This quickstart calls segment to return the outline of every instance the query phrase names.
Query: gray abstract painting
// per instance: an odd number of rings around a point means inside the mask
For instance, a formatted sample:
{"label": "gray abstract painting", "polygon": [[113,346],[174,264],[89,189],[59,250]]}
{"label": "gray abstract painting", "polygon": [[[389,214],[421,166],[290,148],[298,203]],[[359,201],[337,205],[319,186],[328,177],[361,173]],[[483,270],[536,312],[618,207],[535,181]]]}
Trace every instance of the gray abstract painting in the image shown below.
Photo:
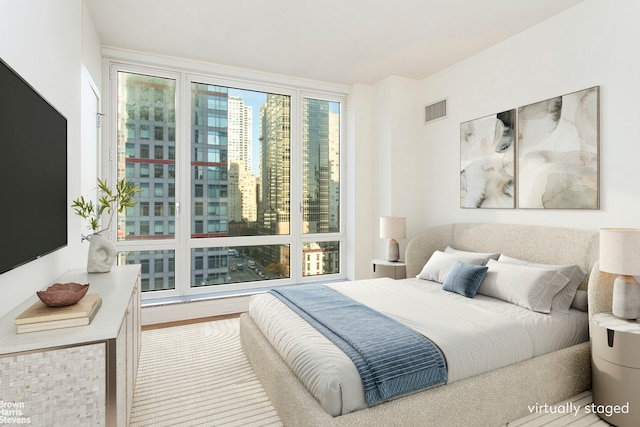
{"label": "gray abstract painting", "polygon": [[462,123],[460,127],[460,208],[515,208],[514,187],[515,136],[514,132],[515,118],[515,109]]}
{"label": "gray abstract painting", "polygon": [[587,89],[518,108],[518,175],[517,186],[518,208],[565,209],[599,209],[599,86]]}

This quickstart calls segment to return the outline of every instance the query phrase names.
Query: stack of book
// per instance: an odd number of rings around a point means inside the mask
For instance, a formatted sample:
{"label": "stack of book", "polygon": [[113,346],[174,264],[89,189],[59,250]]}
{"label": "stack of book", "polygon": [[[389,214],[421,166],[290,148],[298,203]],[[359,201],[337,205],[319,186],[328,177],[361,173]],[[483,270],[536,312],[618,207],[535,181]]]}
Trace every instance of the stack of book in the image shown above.
{"label": "stack of book", "polygon": [[101,305],[102,300],[99,294],[87,294],[79,301],[73,305],[61,307],[49,307],[39,300],[33,304],[22,313],[16,317],[15,321],[18,333],[33,332],[77,326],[88,325],[95,315]]}

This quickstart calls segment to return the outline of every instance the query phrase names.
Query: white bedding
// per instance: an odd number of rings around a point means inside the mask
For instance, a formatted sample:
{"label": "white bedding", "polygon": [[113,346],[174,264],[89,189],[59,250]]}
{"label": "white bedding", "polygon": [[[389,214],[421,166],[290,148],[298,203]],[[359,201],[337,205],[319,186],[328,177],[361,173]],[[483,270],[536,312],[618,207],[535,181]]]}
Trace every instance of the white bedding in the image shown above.
{"label": "white bedding", "polygon": [[[332,284],[328,286],[391,317],[425,335],[438,345],[446,357],[450,383],[588,340],[588,314],[572,309],[568,314],[562,313],[540,314],[504,301],[480,295],[472,299],[442,290],[442,284],[418,279],[395,280],[383,278]],[[286,363],[329,414],[336,416],[367,407],[359,374],[350,359],[327,339],[271,294],[259,294],[251,298],[249,314]]]}

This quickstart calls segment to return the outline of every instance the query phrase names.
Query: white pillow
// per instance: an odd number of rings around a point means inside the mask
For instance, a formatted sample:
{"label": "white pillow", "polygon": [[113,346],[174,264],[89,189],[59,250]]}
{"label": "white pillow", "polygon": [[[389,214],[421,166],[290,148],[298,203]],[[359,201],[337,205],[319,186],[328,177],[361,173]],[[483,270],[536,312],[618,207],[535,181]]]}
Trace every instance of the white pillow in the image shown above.
{"label": "white pillow", "polygon": [[493,260],[488,260],[488,271],[477,293],[510,302],[539,313],[550,313],[553,298],[568,282],[568,278],[561,273],[555,271],[521,265],[500,262]]}
{"label": "white pillow", "polygon": [[480,252],[466,251],[455,249],[448,245],[444,252],[446,253],[477,257],[481,257],[489,259],[493,259],[498,260],[501,255],[500,253],[488,253]]}
{"label": "white pillow", "polygon": [[441,251],[435,251],[425,265],[420,273],[416,277],[420,279],[434,281],[439,283],[443,283],[449,271],[455,262],[456,261],[460,261],[468,264],[483,265],[487,262],[487,258],[445,253]]}
{"label": "white pillow", "polygon": [[504,255],[500,255],[499,261],[509,263],[523,265],[550,270],[554,270],[560,272],[569,279],[568,284],[553,298],[552,305],[552,310],[558,311],[564,313],[568,313],[573,301],[579,286],[587,274],[577,265],[561,265],[543,264],[531,262],[510,257]]}

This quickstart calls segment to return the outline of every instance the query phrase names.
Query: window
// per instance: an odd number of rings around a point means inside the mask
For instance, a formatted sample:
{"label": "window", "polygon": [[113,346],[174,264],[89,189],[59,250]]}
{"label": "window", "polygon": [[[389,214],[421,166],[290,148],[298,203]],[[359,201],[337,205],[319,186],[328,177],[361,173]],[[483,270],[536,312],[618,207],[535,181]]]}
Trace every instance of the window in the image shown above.
{"label": "window", "polygon": [[[148,159],[149,157],[149,146],[150,145],[142,143],[138,144],[140,148],[140,153],[139,158],[144,159]],[[135,137],[135,136],[131,137],[128,138],[134,141]],[[136,144],[131,144],[134,145]]]}
{"label": "window", "polygon": [[150,129],[149,125],[140,125],[140,138],[143,139],[147,139],[147,141],[150,137]]}
{"label": "window", "polygon": [[341,143],[343,98],[306,92],[300,89],[268,87],[247,81],[241,89],[212,76],[191,77],[187,72],[154,72],[133,66],[118,65],[117,77],[114,81],[117,106],[117,153],[123,153],[112,167],[139,185],[142,191],[136,195],[137,208],[118,215],[117,239],[120,263],[140,263],[144,265],[143,280],[144,297],[193,294],[345,277],[341,260],[344,235],[341,219]]}
{"label": "window", "polygon": [[[163,198],[164,194],[164,184],[162,183],[155,183],[154,186],[154,196],[157,198]],[[157,175],[161,175],[162,174],[157,174],[156,177],[162,177]]]}
{"label": "window", "polygon": [[[140,215],[140,217],[148,217],[149,215],[149,202],[144,202],[142,201],[138,203],[138,204]],[[131,223],[131,224],[135,225],[135,221],[127,221],[127,223]]]}
{"label": "window", "polygon": [[164,203],[162,202],[155,202],[154,205],[154,215],[156,216],[160,216],[160,217],[164,215]]}

